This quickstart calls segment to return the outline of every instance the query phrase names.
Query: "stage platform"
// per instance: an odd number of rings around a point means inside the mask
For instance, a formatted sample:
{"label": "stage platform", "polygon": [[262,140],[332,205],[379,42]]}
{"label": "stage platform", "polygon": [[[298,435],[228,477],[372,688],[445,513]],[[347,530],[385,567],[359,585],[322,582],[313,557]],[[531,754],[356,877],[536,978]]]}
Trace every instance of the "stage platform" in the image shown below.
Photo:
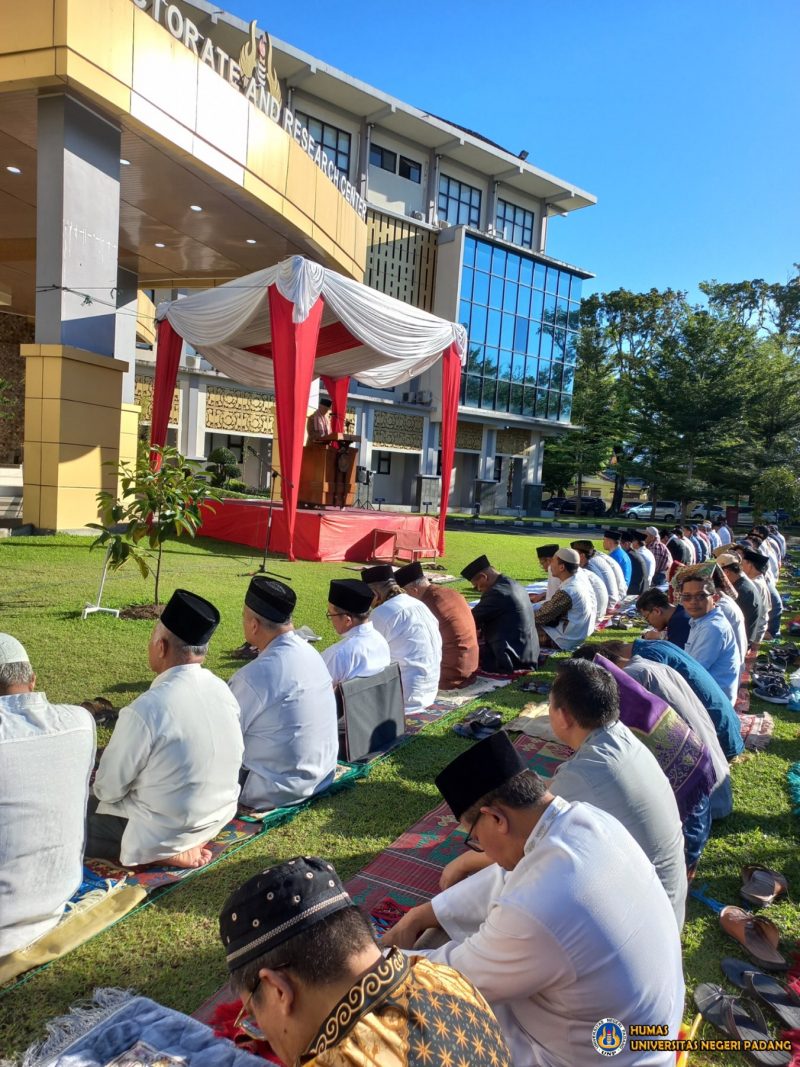
{"label": "stage platform", "polygon": [[[311,509],[299,508],[296,515],[294,550],[297,558],[312,561],[342,561],[365,562],[372,557],[376,530],[413,534],[423,549],[435,549],[438,541],[438,520],[424,516],[356,509]],[[263,550],[267,534],[268,504],[262,500],[227,499],[214,504],[214,514],[204,507],[204,519],[198,535],[244,545]],[[273,509],[269,551],[286,554],[289,549],[283,507],[277,503]],[[391,541],[386,537],[383,553],[379,544],[378,555],[387,558]]]}

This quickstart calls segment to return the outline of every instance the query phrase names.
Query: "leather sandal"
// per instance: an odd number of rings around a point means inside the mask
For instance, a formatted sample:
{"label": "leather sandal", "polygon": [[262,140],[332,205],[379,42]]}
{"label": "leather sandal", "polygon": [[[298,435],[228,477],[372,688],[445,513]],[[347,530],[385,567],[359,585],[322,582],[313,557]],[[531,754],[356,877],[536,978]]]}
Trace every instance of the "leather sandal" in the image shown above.
{"label": "leather sandal", "polygon": [[[743,1042],[767,1042],[773,1040],[763,1014],[755,1003],[739,996],[727,994],[720,986],[710,983],[703,983],[694,990],[694,1001],[703,1018],[711,1024],[716,1030],[730,1038]],[[775,1051],[762,1051],[758,1049],[749,1049],[743,1053],[750,1061],[763,1067],[789,1067],[791,1060],[791,1052]]]}
{"label": "leather sandal", "polygon": [[96,697],[92,700],[87,700],[82,702],[80,706],[89,711],[95,719],[97,725],[105,725],[118,720],[119,712],[114,709],[112,704],[106,698]]}
{"label": "leather sandal", "polygon": [[788,893],[788,883],[786,878],[777,871],[758,864],[743,866],[741,871],[742,885],[740,892],[742,897],[750,903],[760,906],[766,906],[773,903],[780,897]]}
{"label": "leather sandal", "polygon": [[776,924],[767,918],[752,915],[740,907],[727,906],[720,912],[720,924],[723,931],[730,937],[741,945],[763,970],[768,971],[788,970],[788,964],[778,950],[780,942],[780,931]]}

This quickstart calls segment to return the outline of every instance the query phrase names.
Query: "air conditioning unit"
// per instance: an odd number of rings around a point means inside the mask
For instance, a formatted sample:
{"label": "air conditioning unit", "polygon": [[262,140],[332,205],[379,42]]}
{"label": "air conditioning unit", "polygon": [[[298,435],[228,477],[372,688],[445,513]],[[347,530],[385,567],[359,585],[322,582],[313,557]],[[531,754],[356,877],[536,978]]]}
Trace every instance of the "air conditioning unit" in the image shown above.
{"label": "air conditioning unit", "polygon": [[424,390],[416,394],[416,402],[425,405],[430,405],[433,399],[431,390]]}
{"label": "air conditioning unit", "polygon": [[415,220],[420,222],[425,221],[425,214],[421,211],[417,210],[410,212],[410,217]]}
{"label": "air conditioning unit", "polygon": [[416,392],[402,392],[402,403],[415,403],[416,396]]}
{"label": "air conditioning unit", "polygon": [[441,229],[446,229],[451,227],[453,225],[448,221],[440,218],[438,224]]}
{"label": "air conditioning unit", "polygon": [[199,370],[200,368],[202,357],[198,355],[187,355],[185,357],[185,364],[187,369],[192,370]]}

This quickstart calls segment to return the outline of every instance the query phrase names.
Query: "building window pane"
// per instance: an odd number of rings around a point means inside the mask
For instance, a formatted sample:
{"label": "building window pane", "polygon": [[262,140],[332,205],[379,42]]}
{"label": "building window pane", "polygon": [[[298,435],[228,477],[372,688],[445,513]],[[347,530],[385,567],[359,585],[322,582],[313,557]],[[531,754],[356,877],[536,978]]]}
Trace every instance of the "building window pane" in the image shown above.
{"label": "building window pane", "polygon": [[462,271],[461,288],[461,296],[462,300],[468,300],[472,299],[473,289],[473,283],[474,271],[471,269],[465,266]]}
{"label": "building window pane", "polygon": [[475,256],[477,243],[474,237],[467,236],[464,243],[464,266],[473,266],[475,262]]}
{"label": "building window pane", "polygon": [[501,347],[511,349],[513,345],[514,335],[515,317],[505,313],[502,318],[502,322],[500,340]]}
{"label": "building window pane", "polygon": [[534,217],[534,213],[504,200],[498,199],[497,205],[496,228],[508,241],[526,248],[532,248]]}
{"label": "building window pane", "polygon": [[488,314],[487,337],[487,344],[494,346],[499,346],[500,338],[500,326],[501,316],[499,311],[490,311]]}
{"label": "building window pane", "polygon": [[476,407],[480,406],[481,387],[482,379],[479,377],[471,375],[467,376],[466,401],[466,405]]}
{"label": "building window pane", "polygon": [[379,451],[377,453],[377,473],[380,474],[387,475],[391,473],[391,452]]}
{"label": "building window pane", "polygon": [[521,284],[519,288],[517,307],[517,314],[522,316],[527,319],[530,317],[530,307],[532,292],[530,288]]}
{"label": "building window pane", "polygon": [[439,184],[438,213],[440,218],[454,225],[467,225],[477,228],[480,222],[481,191],[445,175],[441,175]]}
{"label": "building window pane", "polygon": [[502,308],[503,294],[503,288],[504,284],[502,278],[492,276],[491,278],[489,302],[489,306],[496,309]]}
{"label": "building window pane", "polygon": [[494,246],[492,257],[492,274],[502,277],[505,277],[507,261],[507,256],[505,250]]}
{"label": "building window pane", "polygon": [[535,413],[538,418],[547,418],[547,413],[548,389],[537,389],[536,409]]}
{"label": "building window pane", "polygon": [[561,400],[560,421],[565,422],[569,422],[571,416],[572,396],[566,393],[562,393]]}
{"label": "building window pane", "polygon": [[400,177],[410,180],[416,183],[421,183],[421,164],[404,156],[400,156],[398,172]]}
{"label": "building window pane", "polygon": [[571,283],[570,296],[571,301],[580,302],[581,298],[582,284],[582,279],[572,275]]}
{"label": "building window pane", "polygon": [[397,156],[395,152],[383,148],[373,142],[370,146],[370,164],[395,174],[397,167]]}
{"label": "building window pane", "polygon": [[536,393],[535,389],[525,388],[524,392],[523,407],[523,414],[530,417],[535,416],[536,406]]}
{"label": "building window pane", "polygon": [[529,324],[527,319],[519,316],[515,319],[514,344],[514,350],[520,352],[525,352],[527,348],[528,334]]}
{"label": "building window pane", "polygon": [[507,411],[508,407],[510,388],[509,382],[499,381],[497,385],[497,397],[496,399],[495,410],[503,411]]}
{"label": "building window pane", "polygon": [[326,150],[331,149],[326,153],[335,163],[339,170],[349,175],[351,147],[351,135],[345,131],[339,129],[331,124],[315,119],[304,113],[296,111],[295,116],[302,126],[306,127],[309,133],[317,143],[321,144]]}
{"label": "building window pane", "polygon": [[496,382],[484,380],[483,393],[480,404],[481,408],[494,409],[496,401]]}
{"label": "building window pane", "polygon": [[473,302],[485,305],[488,304],[490,276],[482,271],[476,271],[473,286]]}
{"label": "building window pane", "polygon": [[472,307],[470,331],[470,341],[482,344],[486,338],[487,310],[484,306],[473,303]]}
{"label": "building window pane", "polygon": [[503,303],[503,311],[514,313],[516,310],[518,285],[512,281],[507,280],[505,284]]}
{"label": "building window pane", "polygon": [[522,414],[523,398],[523,389],[521,385],[513,384],[511,386],[509,404],[509,413]]}
{"label": "building window pane", "polygon": [[537,263],[534,270],[534,287],[540,290],[544,290],[545,284],[546,270],[545,266]]}
{"label": "building window pane", "polygon": [[485,242],[481,241],[477,242],[476,265],[477,269],[481,271],[490,272],[491,262],[491,246]]}
{"label": "building window pane", "polygon": [[505,381],[509,381],[511,378],[512,359],[511,352],[505,350],[501,350],[500,355],[500,361],[498,375],[499,379]]}
{"label": "building window pane", "polygon": [[486,378],[497,378],[499,360],[499,350],[495,347],[486,347],[485,354],[485,363],[484,374]]}

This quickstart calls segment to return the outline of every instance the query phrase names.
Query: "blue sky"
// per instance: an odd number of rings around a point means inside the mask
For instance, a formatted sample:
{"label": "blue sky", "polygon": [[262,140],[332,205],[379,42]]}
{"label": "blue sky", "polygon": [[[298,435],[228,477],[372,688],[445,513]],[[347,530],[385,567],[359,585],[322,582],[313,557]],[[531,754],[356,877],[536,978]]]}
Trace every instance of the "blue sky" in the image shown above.
{"label": "blue sky", "polygon": [[686,288],[695,297],[700,279],[731,281],[758,277],[785,282],[800,257],[800,137],[798,131],[800,4],[795,0],[580,0],[564,7],[540,0],[450,0],[406,0],[398,5],[370,0],[357,5],[319,0],[279,5],[261,0],[222,0],[221,6],[336,67],[410,103],[478,131],[515,152],[528,148],[530,162],[597,195],[599,204],[551,221],[548,253],[596,273],[596,289],[665,287]]}

